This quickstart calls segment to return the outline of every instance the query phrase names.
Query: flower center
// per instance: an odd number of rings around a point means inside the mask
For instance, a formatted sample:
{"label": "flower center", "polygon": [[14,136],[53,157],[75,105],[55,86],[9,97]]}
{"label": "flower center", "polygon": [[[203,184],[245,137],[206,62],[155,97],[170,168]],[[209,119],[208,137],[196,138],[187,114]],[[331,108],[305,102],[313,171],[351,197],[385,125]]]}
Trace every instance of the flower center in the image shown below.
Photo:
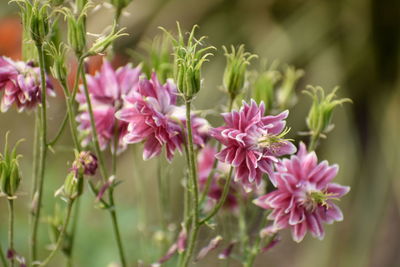
{"label": "flower center", "polygon": [[303,203],[304,208],[309,211],[314,211],[317,207],[321,206],[324,207],[329,208],[329,205],[328,200],[336,199],[332,193],[329,193],[321,191],[310,191],[306,193],[306,197]]}
{"label": "flower center", "polygon": [[257,141],[258,146],[262,148],[275,148],[279,147],[280,144],[287,141],[291,141],[291,139],[285,139],[284,137],[290,130],[290,128],[287,128],[279,134],[278,135],[274,135],[267,133],[264,134],[259,137]]}

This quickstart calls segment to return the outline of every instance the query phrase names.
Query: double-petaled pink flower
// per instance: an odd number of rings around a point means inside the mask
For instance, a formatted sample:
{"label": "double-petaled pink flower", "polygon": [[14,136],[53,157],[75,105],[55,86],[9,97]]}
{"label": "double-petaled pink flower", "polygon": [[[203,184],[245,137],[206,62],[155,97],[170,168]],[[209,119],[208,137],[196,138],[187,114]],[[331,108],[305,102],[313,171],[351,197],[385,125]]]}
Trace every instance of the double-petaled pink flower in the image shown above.
{"label": "double-petaled pink flower", "polygon": [[212,129],[210,134],[224,145],[224,149],[215,156],[221,161],[230,164],[235,167],[235,181],[241,183],[247,191],[251,190],[254,183],[258,185],[262,182],[262,174],[265,173],[271,176],[273,172],[274,166],[279,157],[294,153],[296,150],[295,146],[288,140],[283,139],[285,124],[285,120],[288,115],[288,111],[283,112],[275,116],[264,116],[265,109],[263,101],[259,106],[252,99],[250,105],[243,101],[243,105],[240,110],[222,114],[227,125]]}
{"label": "double-petaled pink flower", "polygon": [[[21,112],[26,109],[31,109],[41,102],[41,88],[40,69],[37,67],[33,67],[32,63],[28,63],[21,61],[13,61],[12,59],[5,57],[0,57],[0,92],[4,90],[1,102],[1,111],[6,112],[14,103],[20,113]],[[54,91],[50,82],[47,78],[46,82],[47,90],[47,94],[54,95]]]}
{"label": "double-petaled pink flower", "polygon": [[[167,159],[171,161],[176,150],[181,151],[184,141],[184,135],[182,131],[185,127],[185,122],[181,115],[186,113],[184,108],[176,106],[177,96],[176,85],[169,79],[163,86],[158,80],[153,72],[151,79],[141,78],[137,91],[133,95],[125,97],[125,107],[115,115],[121,121],[128,123],[127,133],[124,138],[125,143],[133,143],[144,142],[144,147],[143,158],[146,160],[158,156],[161,152],[163,146],[165,146]],[[208,122],[193,115],[193,123],[192,125],[194,142],[200,146],[204,144],[208,129]]]}
{"label": "double-petaled pink flower", "polygon": [[292,237],[296,242],[300,242],[304,237],[307,231],[310,231],[313,236],[322,239],[324,235],[323,223],[331,224],[335,221],[342,221],[343,215],[339,207],[334,204],[333,201],[340,198],[349,192],[350,188],[335,183],[331,183],[332,179],[337,175],[338,169],[337,165],[328,165],[327,161],[320,162],[319,164],[315,152],[308,153],[304,144],[301,142],[299,152],[289,159],[284,159],[277,164],[272,181],[278,189],[254,200],[255,204],[265,209],[272,210],[268,218],[274,221],[272,226],[267,229],[268,232],[275,232],[281,229],[290,228],[292,232]]}
{"label": "double-petaled pink flower", "polygon": [[[104,150],[113,139],[116,133],[118,133],[118,150],[121,151],[125,149],[126,145],[122,140],[127,132],[127,123],[123,121],[117,121],[114,114],[123,107],[123,98],[132,96],[137,89],[141,72],[140,67],[132,68],[129,64],[114,70],[108,61],[104,61],[101,70],[93,76],[91,75],[86,75],[89,93],[91,98],[95,123],[101,149]],[[91,141],[92,135],[89,115],[86,98],[83,89],[81,85],[77,99],[81,113],[76,117],[79,124],[79,129],[85,136],[83,143],[84,147]]]}

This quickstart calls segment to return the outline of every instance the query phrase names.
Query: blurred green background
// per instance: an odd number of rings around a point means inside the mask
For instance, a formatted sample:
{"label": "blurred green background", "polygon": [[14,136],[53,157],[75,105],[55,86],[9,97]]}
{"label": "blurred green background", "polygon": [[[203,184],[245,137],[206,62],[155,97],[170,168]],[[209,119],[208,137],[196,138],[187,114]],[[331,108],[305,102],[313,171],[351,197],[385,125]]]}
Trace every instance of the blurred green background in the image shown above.
{"label": "blurred green background", "polygon": [[[400,141],[400,67],[400,1],[396,0],[287,0],[134,0],[127,9],[129,15],[122,18],[121,24],[127,27],[130,36],[116,42],[117,51],[123,53],[129,49],[138,49],[142,43],[160,33],[158,26],[175,30],[175,21],[179,21],[185,30],[198,23],[202,35],[208,35],[207,43],[218,47],[218,52],[204,68],[204,87],[195,102],[197,109],[209,109],[223,103],[224,93],[219,90],[225,62],[221,46],[244,43],[247,49],[261,57],[290,64],[306,71],[298,87],[299,104],[292,109],[288,124],[294,133],[306,129],[304,119],[311,101],[300,92],[307,84],[320,85],[329,91],[336,85],[340,86],[339,97],[351,97],[354,103],[338,108],[334,115],[335,128],[318,149],[319,158],[341,165],[337,182],[351,186],[352,190],[339,204],[344,212],[345,220],[332,226],[326,226],[326,237],[322,242],[308,236],[301,244],[294,243],[286,230],[280,244],[269,252],[258,257],[255,266],[329,267],[400,266]],[[141,146],[136,146],[121,154],[119,161],[118,178],[124,181],[116,190],[116,200],[127,254],[131,262],[141,259],[147,264],[156,261],[163,253],[165,246],[160,240],[160,222],[175,223],[175,227],[179,227],[182,205],[180,182],[183,174],[183,158],[177,157],[172,166],[163,168],[164,178],[169,180],[170,197],[167,205],[170,212],[161,214],[157,191],[157,160],[141,161]],[[117,251],[111,231],[108,214],[96,208],[92,195],[87,191],[82,200],[76,244],[76,266],[107,266],[117,259]],[[3,136],[10,130],[13,141],[23,138],[27,139],[20,147],[23,178],[21,193],[17,201],[16,250],[27,256],[29,194],[30,190],[34,114],[19,114],[12,110],[0,116],[0,147],[4,145]],[[44,215],[53,213],[55,203],[65,205],[52,195],[61,186],[73,158],[69,148],[72,144],[67,130],[61,142],[48,157],[45,188]],[[16,8],[1,0],[0,7],[0,54],[18,58],[20,25]],[[61,91],[57,97],[50,100],[50,136],[54,136],[63,117],[65,108]],[[98,33],[112,22],[112,10],[103,8],[88,17],[88,31]],[[6,245],[7,214],[6,201],[0,198],[0,241]],[[213,253],[195,266],[225,266]],[[43,223],[40,229],[42,246],[49,244],[47,224]],[[50,266],[63,266],[64,259],[60,253]],[[200,244],[206,243],[211,236],[205,233],[200,237]],[[228,266],[240,266],[231,260]],[[120,55],[122,62],[127,58]],[[43,249],[41,255],[47,255]]]}

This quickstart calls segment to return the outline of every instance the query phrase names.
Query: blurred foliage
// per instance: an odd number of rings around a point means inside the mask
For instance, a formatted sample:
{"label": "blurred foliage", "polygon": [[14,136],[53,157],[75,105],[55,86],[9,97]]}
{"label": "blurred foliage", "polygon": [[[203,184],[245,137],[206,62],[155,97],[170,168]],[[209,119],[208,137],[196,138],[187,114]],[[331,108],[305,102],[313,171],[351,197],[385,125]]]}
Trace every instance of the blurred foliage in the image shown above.
{"label": "blurred foliage", "polygon": [[[118,41],[115,48],[121,54],[116,56],[116,65],[128,61],[127,50],[136,51],[146,38],[152,38],[159,33],[158,26],[173,30],[177,19],[185,30],[197,23],[200,27],[200,35],[208,35],[207,43],[216,47],[245,44],[246,49],[272,62],[276,59],[304,70],[305,74],[297,87],[302,91],[307,84],[321,85],[325,89],[340,85],[339,97],[345,96],[353,99],[353,104],[340,108],[334,118],[335,129],[329,136],[329,141],[323,141],[318,153],[321,157],[341,166],[337,182],[352,186],[352,192],[340,203],[345,215],[343,222],[327,228],[326,238],[322,242],[309,238],[299,245],[292,242],[288,235],[283,235],[283,241],[275,248],[257,259],[256,266],[293,266],[297,267],[322,266],[331,267],[400,266],[400,231],[398,226],[400,222],[400,145],[397,141],[400,130],[399,116],[400,112],[400,22],[400,0],[342,0],[330,1],[308,0],[202,0],[134,0],[126,10],[131,16],[121,16],[120,22],[131,36]],[[157,260],[164,252],[166,235],[160,235],[162,215],[158,203],[156,179],[141,179],[156,176],[156,161],[143,162],[140,158],[140,147],[136,147],[122,154],[119,161],[119,175],[124,183],[115,189],[124,239],[130,260],[141,259],[147,263]],[[89,193],[82,198],[76,247],[76,266],[106,266],[114,260],[116,255],[112,234],[108,229],[110,223],[105,213],[93,208],[94,200]],[[31,177],[33,126],[33,115],[18,114],[14,111],[0,115],[0,136],[4,136],[6,131],[11,131],[10,143],[24,137],[27,141],[20,145],[19,152],[25,156],[21,161],[22,183],[22,194],[17,202],[16,243],[21,254],[27,254],[27,248],[22,246],[27,240],[27,203]],[[219,49],[204,70],[204,87],[193,104],[202,111],[223,104],[223,92],[216,89],[221,87],[224,65],[223,49]],[[53,195],[64,179],[64,172],[59,173],[60,169],[68,169],[67,161],[72,161],[66,147],[71,142],[68,134],[64,134],[62,144],[57,147],[57,157],[49,156],[44,212],[48,216],[52,215],[56,200]],[[21,37],[14,33],[4,38],[10,27],[18,28],[16,9],[1,0],[0,7],[0,54],[7,54],[15,58],[20,56],[15,39]],[[180,181],[184,171],[180,168],[166,167],[165,175],[170,193],[167,204],[171,213],[165,217],[170,231],[180,227],[169,223],[179,222],[182,203]],[[311,101],[298,92],[298,105],[292,109],[288,124],[293,132],[306,130],[305,118]],[[100,32],[113,21],[113,8],[103,8],[88,16],[88,32]],[[55,134],[65,111],[62,96],[50,100],[50,136]],[[221,266],[214,253],[196,265],[201,266]],[[2,226],[7,217],[5,202],[0,200],[0,219]],[[40,230],[42,242],[50,243],[45,223]],[[0,241],[5,244],[6,228],[0,226]],[[169,68],[161,58],[155,59],[168,74]],[[51,266],[60,266],[63,262],[62,255],[57,255],[58,262]],[[182,166],[183,159],[177,158],[172,166]],[[203,236],[200,241],[204,245],[210,238]],[[239,266],[231,260],[229,266]]]}

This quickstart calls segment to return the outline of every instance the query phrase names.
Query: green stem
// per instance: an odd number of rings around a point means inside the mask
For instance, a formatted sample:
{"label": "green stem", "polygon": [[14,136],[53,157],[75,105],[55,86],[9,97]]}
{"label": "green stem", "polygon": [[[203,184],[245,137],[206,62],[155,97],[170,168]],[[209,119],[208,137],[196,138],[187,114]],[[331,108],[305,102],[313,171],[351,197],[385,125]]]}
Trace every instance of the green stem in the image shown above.
{"label": "green stem", "polygon": [[[89,113],[94,146],[99,162],[100,171],[103,178],[103,182],[107,182],[108,177],[107,170],[105,164],[103,155],[99,144],[97,131],[94,118],[93,110],[89,93],[85,74],[83,68],[80,68],[83,85],[85,95]],[[110,214],[112,222],[113,229],[117,244],[121,263],[122,267],[127,267],[123,248],[122,241],[119,228],[115,209],[115,205],[113,195],[113,190],[112,185],[108,191],[110,208],[106,210],[108,210]]]}
{"label": "green stem", "polygon": [[200,225],[199,222],[199,206],[198,183],[196,165],[194,149],[192,132],[191,117],[191,101],[186,101],[186,115],[187,139],[188,150],[189,166],[189,177],[192,183],[190,189],[192,191],[193,201],[193,209],[194,209],[193,213],[192,228],[190,234],[189,242],[188,244],[188,248],[183,259],[182,266],[187,267],[192,256],[194,249]]}
{"label": "green stem", "polygon": [[[8,199],[9,218],[8,238],[8,250],[12,252],[13,254],[15,253],[14,246],[14,200],[12,199]],[[14,257],[11,257],[9,260],[9,265],[10,267],[14,267]]]}
{"label": "green stem", "polygon": [[40,43],[36,45],[39,57],[39,62],[41,82],[41,93],[40,116],[41,126],[39,130],[40,134],[40,147],[38,179],[37,200],[37,209],[34,215],[33,222],[33,227],[31,235],[31,257],[32,261],[37,261],[37,235],[41,209],[42,202],[43,188],[45,172],[47,149],[47,105],[46,101],[47,91],[45,71],[45,60],[43,47]]}
{"label": "green stem", "polygon": [[65,128],[67,124],[68,118],[68,114],[67,112],[64,116],[63,120],[55,137],[49,141],[47,145],[50,146],[54,146],[58,141],[64,131]]}
{"label": "green stem", "polygon": [[[218,164],[218,160],[219,159],[215,158],[213,164],[212,169],[209,175],[208,175],[206,183],[200,199],[200,205],[202,205],[206,198],[211,185],[212,180],[214,176]],[[231,112],[235,98],[235,97],[231,95],[229,99],[228,108],[228,112]],[[218,143],[217,149],[216,152],[218,153],[220,152],[222,147],[222,143]]]}
{"label": "green stem", "polygon": [[246,207],[245,203],[242,203],[245,201],[243,196],[239,196],[241,197],[240,202],[240,207],[238,221],[239,219],[239,229],[241,248],[243,253],[245,253],[247,249],[248,241],[247,229],[246,216]]}
{"label": "green stem", "polygon": [[4,267],[8,267],[8,264],[6,258],[4,254],[3,248],[1,244],[1,241],[0,244],[0,261],[3,265]]}
{"label": "green stem", "polygon": [[318,131],[317,133],[313,133],[310,137],[310,142],[308,148],[309,152],[315,151],[316,148],[318,144],[319,136],[320,138],[320,134]]}
{"label": "green stem", "polygon": [[209,215],[200,221],[199,224],[201,225],[205,223],[211,219],[220,209],[224,204],[226,199],[229,192],[231,181],[232,179],[233,167],[231,167],[229,172],[228,177],[224,186],[222,195],[218,202],[213,208]]}
{"label": "green stem", "polygon": [[72,220],[72,225],[70,234],[69,251],[68,250],[69,254],[67,256],[67,265],[68,267],[72,267],[73,265],[73,251],[76,233],[77,225],[79,214],[80,207],[81,203],[81,198],[77,198],[75,206],[75,209],[74,214]]}
{"label": "green stem", "polygon": [[43,267],[49,264],[50,262],[59,250],[61,247],[63,243],[67,228],[70,220],[72,208],[73,206],[73,200],[69,200],[68,202],[67,211],[66,217],[65,217],[63,226],[62,227],[56,243],[56,245],[55,247],[45,260],[40,263],[39,267]]}

